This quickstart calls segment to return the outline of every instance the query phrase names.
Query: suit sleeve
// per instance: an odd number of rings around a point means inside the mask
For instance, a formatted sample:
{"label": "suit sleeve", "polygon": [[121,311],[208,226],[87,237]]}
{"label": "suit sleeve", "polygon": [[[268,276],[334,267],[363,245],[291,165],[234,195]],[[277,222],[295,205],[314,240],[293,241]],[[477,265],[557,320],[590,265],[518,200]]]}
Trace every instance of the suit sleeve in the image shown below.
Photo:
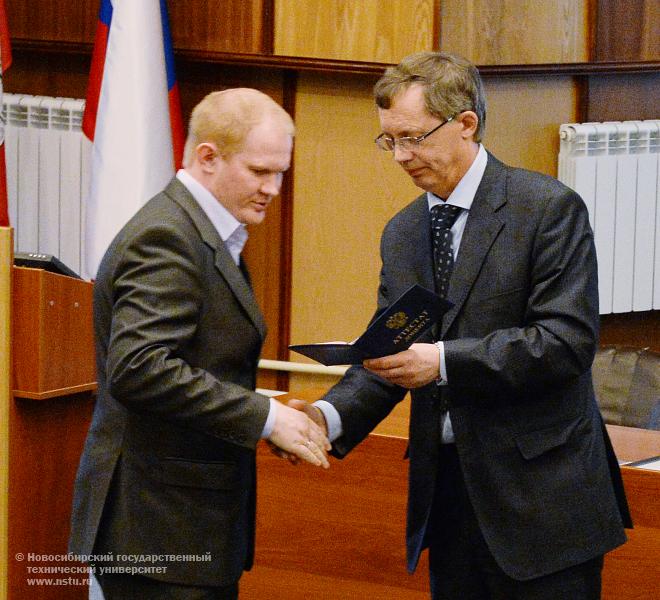
{"label": "suit sleeve", "polygon": [[[520,244],[520,253],[508,259],[520,261],[520,268],[529,272],[529,290],[520,325],[491,330],[480,337],[458,337],[444,341],[449,387],[462,393],[530,397],[530,390],[560,385],[586,372],[590,367],[597,347],[599,323],[596,256],[586,208],[579,196],[567,188],[558,186],[545,201],[533,227],[530,244]],[[497,320],[498,305],[494,304],[488,318]],[[504,304],[498,307],[504,313]]]}
{"label": "suit sleeve", "polygon": [[[122,254],[111,276],[113,283],[111,295],[104,303],[111,305],[112,317],[108,340],[106,371],[109,390],[113,397],[132,411],[147,413],[252,449],[259,439],[268,415],[269,399],[233,381],[237,378],[214,376],[205,366],[212,358],[205,359],[196,364],[189,360],[191,346],[199,341],[200,314],[204,309],[205,291],[202,253],[204,249],[196,232],[165,223],[150,225],[115,250]],[[226,344],[239,344],[229,330],[234,323],[218,324],[217,337],[227,336]],[[237,356],[234,372],[245,369],[245,361],[258,361],[258,348],[255,356]]]}
{"label": "suit sleeve", "polygon": [[[358,444],[391,412],[395,405],[403,399],[407,390],[399,386],[393,385],[374,375],[361,366],[357,365],[350,368],[341,380],[322,398],[334,406],[340,415],[343,432],[342,436],[333,442],[333,454],[338,457],[343,457]],[[378,294],[378,305],[372,321],[390,305],[390,299],[384,271],[382,271]]]}

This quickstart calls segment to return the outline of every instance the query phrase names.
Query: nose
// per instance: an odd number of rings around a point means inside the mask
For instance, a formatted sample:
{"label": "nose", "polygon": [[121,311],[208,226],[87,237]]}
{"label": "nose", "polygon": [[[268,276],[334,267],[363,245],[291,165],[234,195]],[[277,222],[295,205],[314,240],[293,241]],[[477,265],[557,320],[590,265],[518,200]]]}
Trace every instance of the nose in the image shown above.
{"label": "nose", "polygon": [[398,163],[402,163],[407,161],[412,158],[412,152],[408,149],[403,148],[397,143],[395,143],[394,151],[393,154],[394,158]]}
{"label": "nose", "polygon": [[264,177],[261,188],[261,192],[266,195],[270,196],[274,196],[278,195],[281,187],[283,174],[281,173],[270,173]]}

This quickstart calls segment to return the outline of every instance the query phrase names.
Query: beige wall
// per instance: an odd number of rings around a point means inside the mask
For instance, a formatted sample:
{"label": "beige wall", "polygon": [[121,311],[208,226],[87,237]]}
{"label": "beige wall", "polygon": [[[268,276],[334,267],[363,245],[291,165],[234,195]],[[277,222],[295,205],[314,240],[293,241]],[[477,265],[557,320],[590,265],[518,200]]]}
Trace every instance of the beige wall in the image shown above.
{"label": "beige wall", "polygon": [[373,140],[380,131],[371,94],[372,81],[340,75],[301,75],[295,112],[298,132],[295,153],[291,343],[354,339],[362,332],[374,309],[379,267],[378,247],[380,234],[386,221],[419,193],[397,166],[390,155],[377,150]]}
{"label": "beige wall", "polygon": [[577,121],[578,91],[574,78],[567,76],[547,77],[486,79],[485,84],[488,104],[486,134],[484,140],[485,146],[501,160],[509,164],[542,172],[556,177],[559,146],[559,124]]}

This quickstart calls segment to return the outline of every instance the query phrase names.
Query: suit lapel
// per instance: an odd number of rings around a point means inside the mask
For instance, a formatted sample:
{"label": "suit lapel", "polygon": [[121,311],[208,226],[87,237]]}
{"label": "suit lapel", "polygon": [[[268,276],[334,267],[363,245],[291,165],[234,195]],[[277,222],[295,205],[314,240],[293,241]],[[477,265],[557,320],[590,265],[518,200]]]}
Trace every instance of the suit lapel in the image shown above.
{"label": "suit lapel", "polygon": [[215,266],[259,332],[263,339],[266,334],[266,327],[263,317],[247,279],[233,260],[226,246],[215,228],[202,209],[187,189],[178,179],[174,178],[164,191],[185,210],[195,224],[203,241],[215,252]]}
{"label": "suit lapel", "polygon": [[215,266],[227,282],[232,291],[243,307],[259,332],[263,338],[266,334],[266,326],[261,311],[258,306],[248,279],[234,262],[230,254],[222,240],[218,237],[220,241],[220,246],[214,246],[216,254],[215,257]]}
{"label": "suit lapel", "polygon": [[[427,289],[431,290],[435,289],[430,217],[428,206],[427,195],[423,194],[414,201],[406,211],[402,225],[398,230],[395,241],[397,245],[395,249],[396,261],[392,268],[394,275],[391,279],[397,283],[396,289],[391,290],[392,294],[390,301],[394,301],[396,297],[405,291],[414,284],[418,284]],[[433,338],[437,340],[437,325],[434,325],[431,330],[421,336],[420,341]]]}
{"label": "suit lapel", "polygon": [[432,244],[430,227],[430,216],[426,194],[422,194],[413,204],[411,214],[407,224],[407,230],[403,233],[401,248],[409,249],[410,254],[406,256],[403,251],[398,252],[401,266],[406,270],[410,269],[414,279],[405,283],[407,288],[415,282],[430,290],[434,290],[433,261]]}
{"label": "suit lapel", "polygon": [[506,181],[504,165],[489,154],[487,166],[471,207],[459,251],[450,282],[448,298],[454,305],[443,319],[441,336],[444,336],[459,313],[497,236],[504,225],[504,221],[495,212],[505,203]]}

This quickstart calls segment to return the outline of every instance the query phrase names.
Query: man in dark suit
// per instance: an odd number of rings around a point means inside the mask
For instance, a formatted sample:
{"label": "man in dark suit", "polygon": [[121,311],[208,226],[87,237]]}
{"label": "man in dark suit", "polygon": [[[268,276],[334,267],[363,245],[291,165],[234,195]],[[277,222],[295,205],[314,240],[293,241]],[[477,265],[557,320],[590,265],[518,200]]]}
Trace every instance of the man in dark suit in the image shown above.
{"label": "man in dark suit", "polygon": [[344,456],[368,434],[410,390],[409,487],[407,534],[408,569],[415,570],[422,550],[428,546],[433,599],[574,600],[599,598],[603,554],[625,542],[624,523],[630,522],[619,473],[594,397],[590,368],[597,347],[599,326],[596,256],[587,211],[579,196],[553,178],[504,165],[481,146],[486,116],[484,91],[477,69],[467,61],[444,53],[414,54],[386,71],[374,89],[382,133],[375,142],[390,153],[424,193],[400,212],[386,225],[381,242],[382,267],[376,315],[414,283],[435,290],[454,304],[437,328],[406,351],[356,366],[314,407],[292,402],[327,427],[335,455]]}
{"label": "man in dark suit", "polygon": [[240,253],[247,236],[245,225],[260,224],[271,201],[279,192],[284,172],[289,168],[294,130],[292,119],[277,103],[257,90],[241,88],[210,94],[193,110],[182,169],[163,192],[151,199],[116,236],[101,263],[93,292],[98,374],[98,398],[76,481],[70,550],[79,556],[89,555],[107,600],[140,598],[236,599],[240,575],[253,564],[255,520],[255,448],[261,437],[306,462],[326,466],[329,443],[319,427],[303,414],[255,392],[257,362],[266,330]]}

